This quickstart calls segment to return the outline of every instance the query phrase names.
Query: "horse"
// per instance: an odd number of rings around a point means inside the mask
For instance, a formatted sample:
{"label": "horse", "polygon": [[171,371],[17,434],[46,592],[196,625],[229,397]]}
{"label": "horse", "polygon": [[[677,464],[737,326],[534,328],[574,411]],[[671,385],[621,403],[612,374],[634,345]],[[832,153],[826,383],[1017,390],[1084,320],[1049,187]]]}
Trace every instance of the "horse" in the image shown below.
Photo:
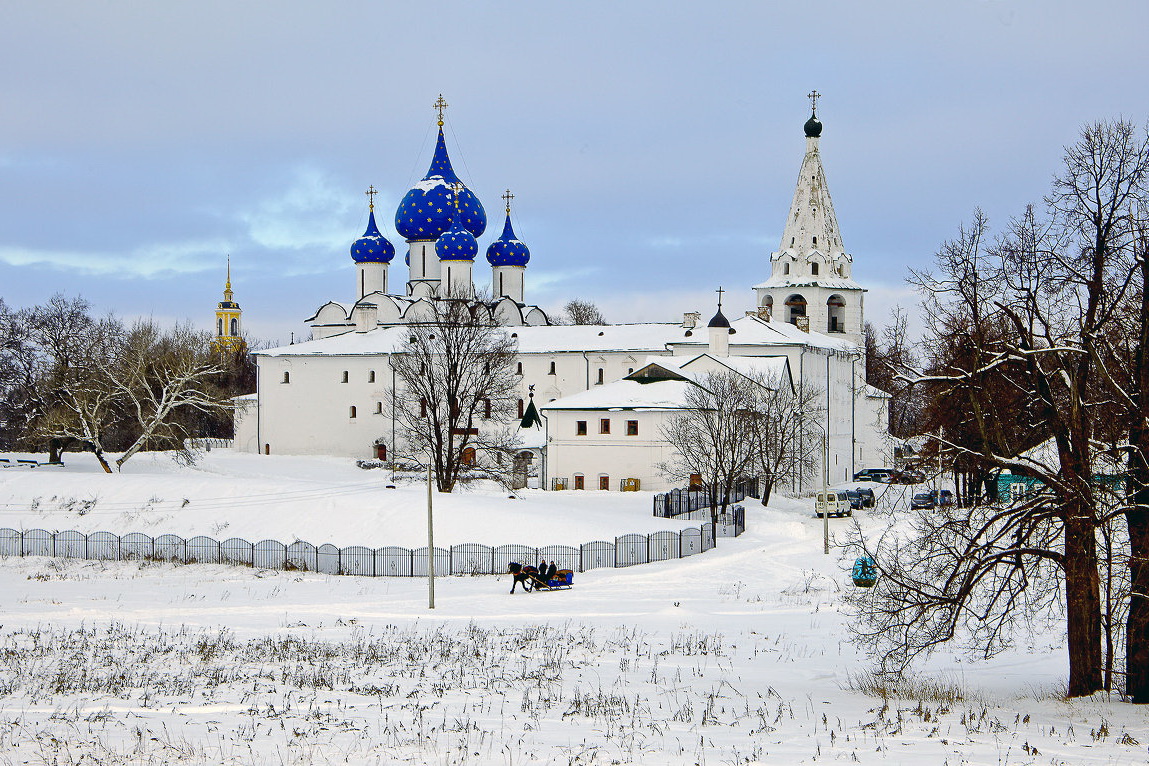
{"label": "horse", "polygon": [[537,581],[537,569],[532,566],[524,567],[517,562],[510,562],[508,566],[508,573],[513,575],[513,583],[510,593],[514,593],[518,584],[522,583],[524,587],[524,592],[531,592],[533,582]]}

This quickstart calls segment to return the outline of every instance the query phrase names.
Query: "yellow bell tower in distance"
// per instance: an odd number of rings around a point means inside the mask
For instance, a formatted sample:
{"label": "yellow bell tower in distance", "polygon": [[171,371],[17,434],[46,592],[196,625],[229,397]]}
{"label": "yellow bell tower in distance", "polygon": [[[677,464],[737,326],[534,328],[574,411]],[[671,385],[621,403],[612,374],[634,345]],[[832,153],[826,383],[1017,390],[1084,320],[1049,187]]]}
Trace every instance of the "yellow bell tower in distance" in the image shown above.
{"label": "yellow bell tower in distance", "polygon": [[217,304],[216,317],[216,336],[213,342],[215,349],[219,351],[235,351],[240,350],[246,345],[241,335],[241,323],[242,309],[233,299],[233,294],[230,278],[230,257],[228,257],[227,272],[227,277],[223,294],[223,300]]}

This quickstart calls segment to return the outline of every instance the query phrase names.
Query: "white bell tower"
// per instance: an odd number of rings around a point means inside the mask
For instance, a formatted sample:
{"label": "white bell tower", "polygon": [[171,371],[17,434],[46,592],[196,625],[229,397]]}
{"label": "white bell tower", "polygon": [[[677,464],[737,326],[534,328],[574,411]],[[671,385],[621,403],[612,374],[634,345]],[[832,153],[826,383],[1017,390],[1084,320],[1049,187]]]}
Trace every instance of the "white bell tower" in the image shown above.
{"label": "white bell tower", "polygon": [[769,308],[772,319],[806,325],[798,318],[807,317],[810,330],[835,336],[839,334],[860,346],[863,341],[863,298],[865,290],[852,279],[852,257],[845,252],[819,152],[822,125],[816,117],[817,90],[809,94],[812,108],[811,118],[805,123],[806,148],[793,199],[778,249],[771,256],[771,274],[768,280],[754,287],[758,306]]}

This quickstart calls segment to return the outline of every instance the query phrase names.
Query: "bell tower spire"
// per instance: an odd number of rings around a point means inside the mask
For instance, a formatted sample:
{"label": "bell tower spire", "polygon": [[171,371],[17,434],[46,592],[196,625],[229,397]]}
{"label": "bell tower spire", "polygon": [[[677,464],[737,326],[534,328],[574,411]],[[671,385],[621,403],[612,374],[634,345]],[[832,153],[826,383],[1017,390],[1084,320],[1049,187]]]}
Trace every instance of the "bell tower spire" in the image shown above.
{"label": "bell tower spire", "polygon": [[862,298],[865,291],[852,278],[852,257],[845,250],[823,167],[819,145],[823,127],[817,116],[818,99],[823,95],[814,89],[808,95],[812,113],[803,126],[806,146],[792,201],[778,248],[770,257],[771,274],[767,281],[755,286],[758,305],[775,320],[788,321],[821,333],[843,333],[851,342],[860,343],[862,339]]}
{"label": "bell tower spire", "polygon": [[223,300],[217,304],[216,315],[216,335],[213,341],[213,346],[218,352],[240,350],[245,344],[241,334],[241,328],[242,308],[235,302],[230,277],[230,254],[227,258],[226,277],[223,293]]}

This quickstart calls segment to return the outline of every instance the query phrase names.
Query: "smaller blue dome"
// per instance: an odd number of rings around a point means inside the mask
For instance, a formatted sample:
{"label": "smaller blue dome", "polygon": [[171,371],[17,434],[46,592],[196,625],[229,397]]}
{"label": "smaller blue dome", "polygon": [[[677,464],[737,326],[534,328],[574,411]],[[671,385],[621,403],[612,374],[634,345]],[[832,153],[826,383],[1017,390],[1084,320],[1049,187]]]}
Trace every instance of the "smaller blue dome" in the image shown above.
{"label": "smaller blue dome", "polygon": [[530,258],[529,248],[517,238],[513,230],[508,212],[503,231],[500,237],[489,245],[486,252],[486,257],[490,265],[494,267],[503,266],[516,266],[525,267]]}
{"label": "smaller blue dome", "polygon": [[375,220],[373,211],[371,211],[367,228],[363,236],[353,242],[350,252],[355,263],[365,263],[369,262],[382,263],[390,263],[395,254],[394,246],[380,233]]}
{"label": "smaller blue dome", "polygon": [[473,261],[478,252],[478,244],[476,238],[466,227],[462,216],[458,216],[449,229],[440,235],[436,242],[436,254],[440,260],[450,260],[457,261],[462,260]]}

